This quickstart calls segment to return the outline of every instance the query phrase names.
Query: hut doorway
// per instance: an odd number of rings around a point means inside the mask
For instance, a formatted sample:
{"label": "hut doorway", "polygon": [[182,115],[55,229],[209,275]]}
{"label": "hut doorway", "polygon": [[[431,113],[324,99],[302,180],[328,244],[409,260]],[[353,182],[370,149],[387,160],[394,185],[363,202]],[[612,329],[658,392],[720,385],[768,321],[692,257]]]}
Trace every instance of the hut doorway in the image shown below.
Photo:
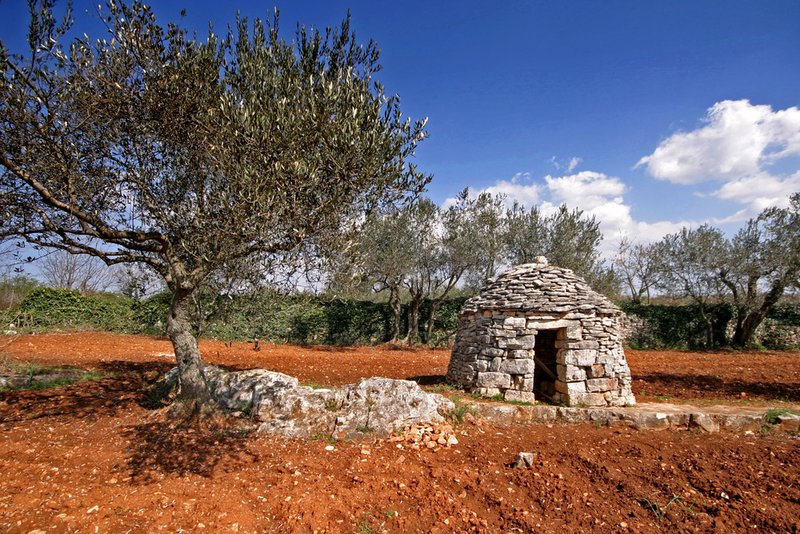
{"label": "hut doorway", "polygon": [[535,398],[547,401],[552,402],[556,392],[555,385],[557,378],[557,360],[558,350],[556,347],[556,341],[558,333],[557,328],[552,330],[539,330],[535,337],[534,352],[535,367],[534,370],[534,392]]}

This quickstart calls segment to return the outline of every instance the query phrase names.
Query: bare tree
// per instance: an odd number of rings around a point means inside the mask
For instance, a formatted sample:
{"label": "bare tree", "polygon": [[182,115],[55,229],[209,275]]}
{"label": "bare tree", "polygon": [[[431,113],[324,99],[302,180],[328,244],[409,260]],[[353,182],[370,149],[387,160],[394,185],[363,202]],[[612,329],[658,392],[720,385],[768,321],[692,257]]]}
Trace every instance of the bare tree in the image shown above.
{"label": "bare tree", "polygon": [[655,244],[634,243],[625,236],[620,242],[614,261],[616,267],[629,291],[631,301],[638,304],[644,299],[649,303],[651,296],[651,290],[658,285],[662,271],[660,260],[659,247]]}
{"label": "bare tree", "polygon": [[106,291],[114,285],[115,279],[115,272],[96,256],[81,254],[73,254],[63,250],[56,249],[49,252],[38,259],[41,275],[46,285],[57,288],[76,290],[82,293],[102,291]]}
{"label": "bare tree", "polygon": [[157,271],[173,294],[167,326],[179,367],[180,392],[172,408],[176,417],[204,413],[213,407],[190,317],[195,292],[207,277],[227,263],[259,253],[274,254],[293,249],[341,225],[342,220],[421,191],[428,179],[407,162],[424,134],[424,121],[413,122],[401,116],[397,97],[387,97],[373,76],[379,71],[379,50],[373,42],[359,46],[346,19],[339,28],[322,32],[300,28],[293,44],[280,38],[277,19],[249,23],[241,17],[225,36],[211,33],[201,41],[177,25],[159,26],[150,8],[136,0],[128,4],[109,0],[102,19],[110,32],[106,40],[75,39],[68,48],[61,43],[69,24],[57,24],[51,0],[34,1],[26,57],[13,55],[0,43],[3,76],[0,86],[0,196],[3,234],[21,236],[33,244],[97,256],[109,265],[139,262]]}

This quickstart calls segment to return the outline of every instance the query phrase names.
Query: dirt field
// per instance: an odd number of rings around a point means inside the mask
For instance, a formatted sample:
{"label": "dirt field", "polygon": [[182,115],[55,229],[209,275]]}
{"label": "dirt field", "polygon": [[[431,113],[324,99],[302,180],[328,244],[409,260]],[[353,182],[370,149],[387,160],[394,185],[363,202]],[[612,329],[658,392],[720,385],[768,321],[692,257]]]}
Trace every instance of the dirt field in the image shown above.
{"label": "dirt field", "polygon": [[[576,425],[497,427],[481,420],[457,427],[458,446],[436,451],[411,451],[380,440],[329,443],[253,435],[176,430],[164,423],[161,414],[145,407],[145,384],[173,365],[169,342],[134,336],[80,333],[0,338],[0,360],[74,366],[115,374],[109,378],[41,391],[11,391],[0,394],[0,530],[14,532],[280,531],[287,532],[595,532],[718,531],[800,532],[800,438],[776,432],[741,434],[703,434],[684,431],[661,432]],[[652,401],[770,405],[788,407],[800,404],[800,353],[697,353],[628,351],[637,399]],[[305,383],[328,385],[352,382],[363,376],[415,377],[425,384],[436,384],[447,367],[448,351],[375,348],[345,349],[265,346],[254,352],[252,344],[201,343],[206,361],[236,368],[265,367],[298,376]],[[519,451],[538,452],[532,469],[513,469],[508,465]]]}

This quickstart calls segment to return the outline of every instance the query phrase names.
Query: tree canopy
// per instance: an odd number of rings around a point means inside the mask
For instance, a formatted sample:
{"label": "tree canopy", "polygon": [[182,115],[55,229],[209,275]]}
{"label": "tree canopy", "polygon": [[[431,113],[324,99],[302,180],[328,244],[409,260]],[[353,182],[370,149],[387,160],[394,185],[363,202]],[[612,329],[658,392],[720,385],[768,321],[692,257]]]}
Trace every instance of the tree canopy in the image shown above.
{"label": "tree canopy", "polygon": [[19,236],[34,244],[100,257],[106,264],[141,263],[160,273],[174,294],[168,327],[181,371],[181,398],[194,406],[208,398],[199,352],[188,325],[188,299],[207,276],[231,261],[257,254],[277,254],[294,249],[338,228],[346,219],[421,192],[429,178],[408,163],[419,141],[425,137],[424,122],[402,117],[397,96],[387,96],[375,77],[380,68],[376,43],[358,44],[346,18],[339,28],[322,31],[299,28],[294,41],[288,43],[279,33],[278,16],[250,23],[242,17],[224,34],[198,39],[176,24],[158,25],[151,9],[139,1],[128,3],[109,0],[101,15],[109,34],[103,39],[78,38],[67,45],[62,41],[69,26],[69,13],[60,25],[53,14],[54,0],[33,2],[28,54],[13,55],[0,43],[3,76],[0,90],[0,199],[3,236]]}

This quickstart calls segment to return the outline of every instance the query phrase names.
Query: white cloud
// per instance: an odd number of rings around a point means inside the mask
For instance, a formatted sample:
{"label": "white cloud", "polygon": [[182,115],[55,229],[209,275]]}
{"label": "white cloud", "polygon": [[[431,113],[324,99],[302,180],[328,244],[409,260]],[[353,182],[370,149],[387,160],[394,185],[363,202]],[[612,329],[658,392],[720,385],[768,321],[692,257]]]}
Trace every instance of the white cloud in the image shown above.
{"label": "white cloud", "polygon": [[[523,184],[502,180],[480,191],[470,191],[473,196],[482,192],[499,193],[506,195],[506,204],[510,207],[515,201],[527,207],[537,206],[543,214],[548,215],[556,211],[561,204],[566,204],[570,209],[577,208],[583,210],[587,216],[595,216],[600,224],[600,229],[604,236],[600,251],[606,259],[613,257],[622,236],[645,242],[658,240],[668,233],[678,231],[682,226],[694,224],[686,221],[675,222],[665,221],[650,223],[634,220],[631,211],[631,207],[625,202],[624,195],[627,188],[620,178],[589,170],[567,175],[555,177],[549,175],[543,178],[544,184],[531,183]],[[451,205],[455,199],[447,199],[445,206]]]}
{"label": "white cloud", "polygon": [[560,160],[555,156],[553,156],[548,160],[550,163],[558,172],[562,169],[566,169],[566,172],[571,173],[583,161],[581,157],[573,156],[566,162]]}
{"label": "white cloud", "polygon": [[606,202],[611,198],[620,200],[625,191],[625,186],[619,178],[609,176],[603,173],[592,171],[582,171],[575,174],[559,177],[546,176],[544,179],[553,199],[557,202],[585,206],[585,210]]}
{"label": "white cloud", "polygon": [[657,178],[679,184],[692,185],[708,181],[722,183],[709,195],[719,199],[732,201],[746,206],[737,219],[741,220],[755,215],[766,207],[786,204],[791,193],[800,190],[800,171],[787,175],[777,175],[771,167],[782,160],[800,155],[800,110],[796,107],[773,111],[769,105],[752,105],[748,100],[726,101],[717,103],[709,109],[703,126],[690,132],[679,132],[662,141],[653,153],[640,159],[636,166],[644,166],[649,174]]}
{"label": "white cloud", "polygon": [[752,105],[748,100],[726,101],[715,103],[708,111],[704,126],[689,132],[678,132],[661,142],[653,153],[640,159],[636,166],[644,166],[651,175],[657,178],[680,184],[690,184],[715,180],[730,181],[761,172],[765,166],[785,157],[800,154],[800,110],[796,107],[775,111],[768,105]]}
{"label": "white cloud", "polygon": [[512,204],[514,200],[518,201],[521,205],[530,206],[535,205],[539,200],[539,194],[541,190],[541,185],[533,183],[526,184],[514,182],[512,178],[512,181],[500,180],[493,185],[481,191],[491,193],[495,195],[501,194],[506,196],[508,205]]}
{"label": "white cloud", "polygon": [[764,172],[739,178],[726,183],[712,194],[721,199],[730,200],[749,205],[752,211],[759,212],[768,207],[775,206],[786,206],[790,195],[794,192],[800,191],[800,171],[786,177],[777,177]]}

